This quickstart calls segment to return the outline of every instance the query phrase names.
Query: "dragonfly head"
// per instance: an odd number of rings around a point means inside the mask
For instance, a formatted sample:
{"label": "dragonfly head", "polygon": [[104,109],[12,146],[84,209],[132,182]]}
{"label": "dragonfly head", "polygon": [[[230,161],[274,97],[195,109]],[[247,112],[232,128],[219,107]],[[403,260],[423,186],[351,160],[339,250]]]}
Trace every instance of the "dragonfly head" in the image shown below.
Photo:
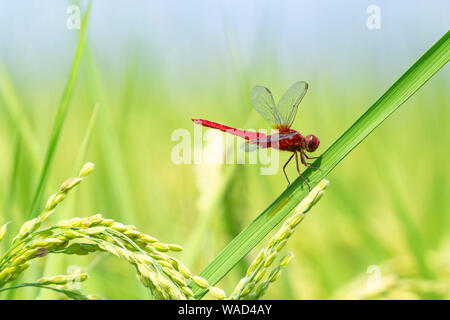
{"label": "dragonfly head", "polygon": [[310,134],[311,135],[306,136],[305,141],[306,139],[306,150],[309,152],[314,152],[319,146],[320,142],[318,138],[314,135]]}

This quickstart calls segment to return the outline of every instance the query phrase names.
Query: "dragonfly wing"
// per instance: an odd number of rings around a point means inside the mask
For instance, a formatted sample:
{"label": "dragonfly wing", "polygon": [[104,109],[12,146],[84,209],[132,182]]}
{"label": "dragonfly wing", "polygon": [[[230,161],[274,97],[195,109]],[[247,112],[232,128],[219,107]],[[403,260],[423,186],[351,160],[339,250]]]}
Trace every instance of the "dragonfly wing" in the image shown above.
{"label": "dragonfly wing", "polygon": [[262,146],[266,146],[270,144],[276,143],[282,140],[291,138],[297,134],[296,132],[291,132],[289,133],[283,134],[279,134],[277,133],[263,138],[251,140],[249,140],[250,143],[254,145],[254,144],[258,144]]}
{"label": "dragonfly wing", "polygon": [[241,149],[245,151],[246,152],[251,152],[257,150],[259,146],[256,144],[252,144],[245,142],[241,144]]}
{"label": "dragonfly wing", "polygon": [[270,90],[263,86],[256,86],[252,88],[251,94],[251,98],[252,104],[254,108],[267,122],[273,126],[279,126],[283,124],[283,120],[280,114],[277,109],[272,95]]}
{"label": "dragonfly wing", "polygon": [[289,132],[291,133],[279,134],[274,134],[267,137],[269,138],[271,142],[276,142],[281,140],[288,139],[296,135],[298,133],[294,132]]}
{"label": "dragonfly wing", "polygon": [[308,83],[304,81],[298,81],[291,86],[282,97],[279,102],[277,106],[277,110],[282,119],[283,124],[288,127],[291,126],[295,118],[299,105],[306,93],[308,88]]}

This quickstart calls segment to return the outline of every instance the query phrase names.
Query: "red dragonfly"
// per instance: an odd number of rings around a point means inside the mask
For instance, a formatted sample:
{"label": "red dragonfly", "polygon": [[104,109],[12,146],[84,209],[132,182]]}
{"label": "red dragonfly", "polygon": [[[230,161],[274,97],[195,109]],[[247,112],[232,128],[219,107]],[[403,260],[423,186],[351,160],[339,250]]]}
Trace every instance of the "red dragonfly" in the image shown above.
{"label": "red dragonfly", "polygon": [[[191,119],[196,123],[208,127],[220,130],[246,139],[247,146],[262,147],[270,147],[285,151],[289,151],[293,153],[283,167],[284,173],[289,185],[290,183],[285,169],[289,162],[295,157],[297,170],[298,174],[310,188],[309,184],[300,172],[298,160],[298,152],[300,156],[301,163],[308,168],[319,169],[306,162],[306,159],[315,159],[319,157],[309,157],[305,152],[314,152],[318,147],[320,143],[319,139],[314,135],[310,134],[305,137],[297,131],[290,128],[295,118],[299,105],[306,93],[308,88],[308,83],[303,81],[298,81],[289,88],[276,105],[270,90],[263,86],[256,86],[252,88],[251,95],[252,104],[254,108],[274,129],[278,129],[278,132],[270,135],[256,132],[241,130],[217,123],[206,120],[198,119]],[[248,152],[252,148],[247,148]]]}

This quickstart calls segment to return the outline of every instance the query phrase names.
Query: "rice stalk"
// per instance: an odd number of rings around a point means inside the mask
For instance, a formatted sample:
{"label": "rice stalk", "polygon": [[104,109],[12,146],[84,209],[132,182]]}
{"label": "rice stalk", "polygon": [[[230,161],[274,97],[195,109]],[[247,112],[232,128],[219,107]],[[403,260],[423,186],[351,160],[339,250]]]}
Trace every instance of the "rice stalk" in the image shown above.
{"label": "rice stalk", "polygon": [[6,68],[0,59],[0,93],[4,100],[3,105],[9,116],[11,124],[17,131],[18,140],[23,141],[25,146],[29,152],[31,160],[31,164],[36,167],[39,165],[38,148],[39,143],[37,142],[36,136],[28,119],[27,112],[20,100]]}
{"label": "rice stalk", "polygon": [[[127,221],[135,224],[136,211],[133,199],[130,190],[129,174],[127,172],[127,166],[125,165],[124,154],[118,141],[120,141],[118,134],[113,125],[112,120],[111,102],[107,97],[104,84],[102,80],[97,60],[91,46],[88,44],[86,51],[86,55],[88,66],[88,78],[90,93],[94,96],[94,100],[99,105],[97,127],[102,150],[102,155],[109,161],[105,161],[105,169],[107,172],[108,185],[117,211],[115,212],[120,220]],[[128,211],[127,215],[123,214]]]}
{"label": "rice stalk", "polygon": [[[99,106],[100,105],[96,104],[93,109],[89,123],[79,151],[75,162],[74,173],[81,166],[83,159],[85,159],[88,148],[91,138],[92,133],[97,117]],[[44,273],[54,273],[59,271],[63,269],[64,260],[62,256],[52,256],[48,258],[44,267]],[[74,214],[76,210],[76,202],[77,194],[74,194],[73,196],[66,205],[68,207],[61,214],[61,218],[65,219],[69,217],[70,214]],[[38,297],[44,299],[53,297],[51,291],[45,290],[46,291],[41,291]]]}
{"label": "rice stalk", "polygon": [[13,212],[12,212],[14,208],[13,205],[16,195],[16,191],[18,180],[19,167],[21,155],[22,154],[21,149],[22,149],[20,137],[17,137],[16,142],[14,153],[13,165],[11,177],[9,180],[10,182],[10,186],[8,192],[5,193],[5,215],[7,220],[12,220]]}
{"label": "rice stalk", "polygon": [[[135,267],[137,277],[145,287],[149,288],[154,298],[159,299],[194,299],[193,291],[188,287],[188,281],[192,281],[219,299],[223,299],[227,296],[222,289],[210,285],[206,279],[193,275],[187,267],[176,259],[168,255],[168,252],[178,252],[184,250],[180,245],[161,242],[156,238],[138,231],[135,226],[122,224],[111,219],[105,219],[100,213],[83,219],[78,217],[60,221],[54,225],[42,227],[59,203],[63,201],[71,190],[79,184],[94,168],[93,163],[86,163],[80,171],[77,177],[67,179],[61,186],[59,190],[48,199],[45,209],[39,216],[24,223],[18,234],[14,238],[10,247],[0,259],[0,288],[13,281],[29,268],[34,259],[42,258],[50,254],[85,255],[100,252],[106,252],[126,261]],[[52,290],[49,284],[58,285],[66,284],[76,278],[83,281],[87,279],[87,275],[83,274],[79,275],[44,277],[36,283],[27,283],[4,288],[0,292],[25,287],[34,287]],[[52,291],[60,292],[73,299],[89,299],[93,297],[84,295],[68,290],[57,289]],[[0,228],[1,239],[6,234],[6,225]]]}
{"label": "rice stalk", "polygon": [[426,261],[430,269],[437,277],[433,279],[423,278],[422,271],[415,261],[415,257],[407,255],[399,256],[372,266],[377,269],[377,274],[368,271],[359,275],[349,282],[340,288],[332,295],[332,299],[396,299],[414,299],[418,300],[427,299],[450,299],[450,274],[448,267],[450,260],[449,252],[450,242],[446,242],[436,252],[429,252],[423,256]]}
{"label": "rice stalk", "polygon": [[38,210],[37,210],[42,194],[44,190],[49,171],[57,145],[64,123],[77,77],[80,64],[84,49],[88,20],[92,2],[90,1],[82,20],[80,35],[78,44],[68,79],[63,92],[57,112],[48,147],[40,177],[35,191],[28,216],[30,218],[38,214]]}
{"label": "rice stalk", "polygon": [[269,272],[270,267],[273,263],[279,253],[286,244],[290,237],[304,218],[306,213],[318,202],[324,193],[329,183],[325,178],[313,189],[297,207],[294,211],[293,215],[285,221],[281,227],[269,241],[266,247],[262,249],[249,267],[245,276],[236,287],[229,298],[234,300],[245,299],[259,299],[267,290],[270,284],[277,280],[283,268],[287,266],[293,257],[292,253],[286,254],[280,261],[276,267]]}
{"label": "rice stalk", "polygon": [[88,274],[81,272],[74,272],[70,274],[60,275],[49,277],[44,277],[33,283],[23,283],[19,285],[0,289],[0,292],[22,288],[29,287],[35,287],[41,289],[45,289],[48,291],[52,291],[67,298],[75,300],[98,300],[102,298],[92,295],[87,295],[83,294],[80,290],[72,288],[71,285],[80,283],[88,279]]}

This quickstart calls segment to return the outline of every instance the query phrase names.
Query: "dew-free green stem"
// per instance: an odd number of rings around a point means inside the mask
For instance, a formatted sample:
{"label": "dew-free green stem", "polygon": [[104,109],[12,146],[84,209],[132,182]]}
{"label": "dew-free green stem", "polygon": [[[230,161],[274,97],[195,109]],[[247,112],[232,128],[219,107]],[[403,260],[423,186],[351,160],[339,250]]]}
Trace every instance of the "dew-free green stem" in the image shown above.
{"label": "dew-free green stem", "polygon": [[35,287],[43,289],[47,289],[55,291],[59,293],[63,293],[66,294],[67,290],[64,290],[48,286],[43,285],[36,283],[24,283],[22,284],[10,287],[0,289],[0,292],[8,291],[9,290],[13,290],[26,287]]}
{"label": "dew-free green stem", "polygon": [[30,124],[26,115],[27,112],[24,106],[21,102],[15,87],[10,77],[7,68],[0,59],[0,95],[4,101],[2,105],[5,109],[9,116],[10,121],[10,125],[15,127],[17,131],[18,139],[22,140],[25,149],[29,151],[30,157],[30,163],[34,166],[38,167],[38,143],[31,125]]}
{"label": "dew-free green stem", "polygon": [[[440,39],[385,92],[366,112],[317,159],[313,165],[322,169],[315,171],[308,168],[303,174],[309,181],[312,188],[327,175],[338,163],[360,143],[378,126],[424,84],[428,80],[447,63],[450,57],[450,30]],[[219,254],[199,275],[203,277],[213,286],[232,269],[234,265],[262,240],[272,229],[286,217],[291,211],[308,193],[308,189],[301,179],[297,178],[286,190],[225,248]],[[191,286],[196,297],[200,298],[207,292],[193,283]]]}
{"label": "dew-free green stem", "polygon": [[15,147],[13,164],[12,173],[10,180],[10,186],[5,198],[5,214],[6,221],[13,221],[13,216],[12,212],[13,208],[13,203],[15,199],[17,185],[18,183],[19,165],[22,152],[21,139],[18,133],[16,141],[16,145]]}
{"label": "dew-free green stem", "polygon": [[51,135],[50,140],[45,159],[37,187],[35,191],[29,213],[27,214],[29,219],[38,215],[39,211],[37,207],[47,180],[49,170],[61,132],[67,112],[71,96],[76,80],[82,55],[84,47],[85,41],[88,18],[92,2],[89,2],[86,12],[82,20],[82,23],[79,40],[72,66],[59,106]]}

